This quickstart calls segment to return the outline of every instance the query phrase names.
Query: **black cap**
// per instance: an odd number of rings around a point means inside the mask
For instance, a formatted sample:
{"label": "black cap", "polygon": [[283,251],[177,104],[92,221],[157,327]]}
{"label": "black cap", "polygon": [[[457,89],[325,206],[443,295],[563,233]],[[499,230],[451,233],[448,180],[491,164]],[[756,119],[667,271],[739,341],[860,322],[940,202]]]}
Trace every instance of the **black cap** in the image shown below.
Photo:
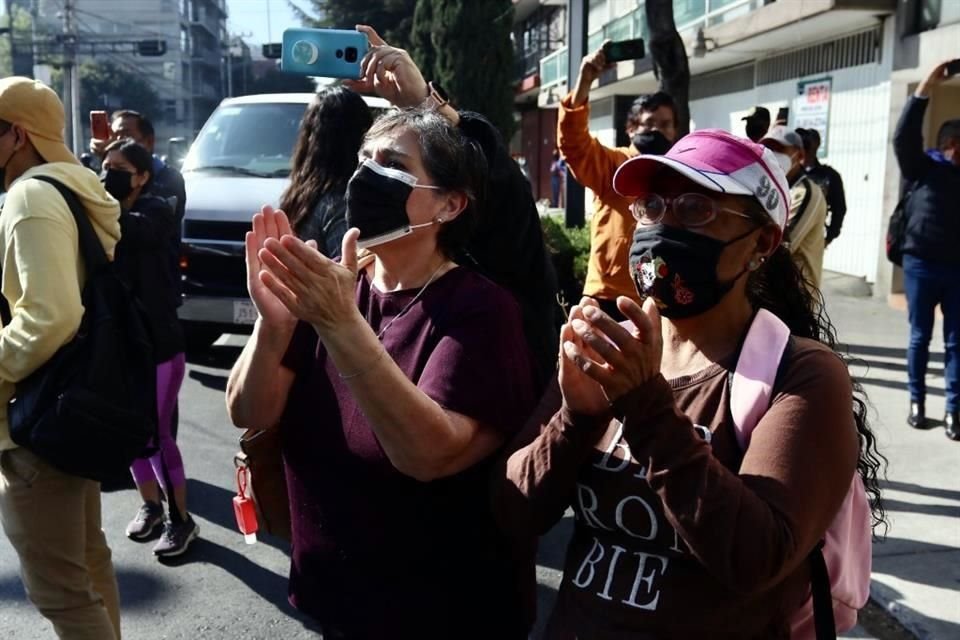
{"label": "black cap", "polygon": [[754,106],[746,116],[745,116],[740,120],[749,120],[760,119],[765,120],[769,122],[771,117],[769,110],[764,107],[760,106]]}

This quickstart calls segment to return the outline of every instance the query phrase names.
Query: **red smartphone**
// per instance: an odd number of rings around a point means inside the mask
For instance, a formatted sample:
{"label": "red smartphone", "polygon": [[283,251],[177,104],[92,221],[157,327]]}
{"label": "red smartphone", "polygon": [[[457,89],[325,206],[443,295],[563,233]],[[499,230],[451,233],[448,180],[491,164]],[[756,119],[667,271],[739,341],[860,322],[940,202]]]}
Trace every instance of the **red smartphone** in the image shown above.
{"label": "red smartphone", "polygon": [[93,138],[101,140],[109,140],[111,133],[108,116],[107,112],[94,110],[89,113],[91,133]]}
{"label": "red smartphone", "polygon": [[951,61],[946,65],[945,74],[946,77],[949,77],[960,74],[960,59],[956,59]]}

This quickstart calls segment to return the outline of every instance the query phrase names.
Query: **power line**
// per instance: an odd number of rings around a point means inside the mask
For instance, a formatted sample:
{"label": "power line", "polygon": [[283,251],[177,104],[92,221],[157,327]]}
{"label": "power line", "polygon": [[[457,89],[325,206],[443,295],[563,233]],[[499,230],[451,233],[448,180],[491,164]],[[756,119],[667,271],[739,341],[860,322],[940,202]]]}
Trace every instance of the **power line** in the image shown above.
{"label": "power line", "polygon": [[165,38],[170,37],[170,34],[139,27],[133,24],[121,22],[107,17],[77,8],[75,12],[82,15],[100,20],[116,26],[124,27],[130,34],[137,35],[142,35],[159,36]]}

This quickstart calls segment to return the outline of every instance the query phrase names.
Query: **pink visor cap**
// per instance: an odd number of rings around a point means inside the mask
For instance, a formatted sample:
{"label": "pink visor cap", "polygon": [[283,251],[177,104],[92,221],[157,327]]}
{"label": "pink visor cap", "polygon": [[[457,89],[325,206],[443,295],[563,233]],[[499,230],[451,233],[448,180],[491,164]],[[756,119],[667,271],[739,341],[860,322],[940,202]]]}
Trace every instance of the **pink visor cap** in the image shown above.
{"label": "pink visor cap", "polygon": [[782,230],[785,226],[789,209],[789,188],[785,174],[773,152],[765,147],[719,129],[706,129],[693,132],[677,141],[665,156],[641,155],[627,160],[617,170],[613,179],[613,189],[622,196],[632,199],[657,190],[651,180],[660,167],[668,167],[700,186],[714,192],[754,197]]}

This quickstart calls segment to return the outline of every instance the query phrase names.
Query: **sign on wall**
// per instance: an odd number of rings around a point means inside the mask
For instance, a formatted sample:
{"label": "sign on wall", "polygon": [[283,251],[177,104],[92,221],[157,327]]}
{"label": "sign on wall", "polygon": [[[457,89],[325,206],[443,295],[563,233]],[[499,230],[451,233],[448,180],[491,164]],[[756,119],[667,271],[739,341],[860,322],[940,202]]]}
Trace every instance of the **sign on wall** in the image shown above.
{"label": "sign on wall", "polygon": [[798,83],[798,96],[794,103],[793,129],[800,128],[815,129],[819,132],[821,139],[821,145],[817,154],[820,159],[827,155],[829,139],[828,132],[830,99],[832,86],[832,77],[827,77],[814,80],[802,81]]}

